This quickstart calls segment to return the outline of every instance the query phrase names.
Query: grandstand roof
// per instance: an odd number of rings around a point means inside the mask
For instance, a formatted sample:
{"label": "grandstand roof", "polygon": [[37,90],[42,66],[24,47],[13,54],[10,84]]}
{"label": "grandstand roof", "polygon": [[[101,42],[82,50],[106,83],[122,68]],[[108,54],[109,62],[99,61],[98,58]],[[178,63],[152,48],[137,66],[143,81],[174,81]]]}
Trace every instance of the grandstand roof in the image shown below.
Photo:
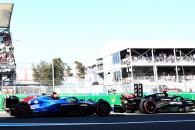
{"label": "grandstand roof", "polygon": [[145,49],[150,48],[158,49],[162,48],[166,49],[177,48],[195,48],[195,42],[187,41],[162,41],[146,40],[115,40],[116,41],[111,41],[107,42],[100,53],[99,57],[98,58],[104,57],[110,54],[112,54],[119,51],[123,50],[127,48]]}
{"label": "grandstand roof", "polygon": [[9,28],[10,24],[11,16],[13,8],[13,4],[11,3],[0,3],[0,28]]}

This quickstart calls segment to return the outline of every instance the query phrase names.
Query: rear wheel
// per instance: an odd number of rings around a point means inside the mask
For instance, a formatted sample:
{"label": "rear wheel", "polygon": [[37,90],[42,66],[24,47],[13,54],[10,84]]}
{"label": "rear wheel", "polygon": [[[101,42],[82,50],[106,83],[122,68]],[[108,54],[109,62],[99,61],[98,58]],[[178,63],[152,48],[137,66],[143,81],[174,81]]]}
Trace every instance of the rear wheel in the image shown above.
{"label": "rear wheel", "polygon": [[15,116],[18,117],[29,117],[31,114],[30,107],[27,103],[21,102],[17,104],[15,108]]}
{"label": "rear wheel", "polygon": [[111,108],[109,104],[109,103],[103,101],[99,103],[98,103],[97,107],[97,111],[96,114],[100,116],[109,116],[110,112],[111,112]]}

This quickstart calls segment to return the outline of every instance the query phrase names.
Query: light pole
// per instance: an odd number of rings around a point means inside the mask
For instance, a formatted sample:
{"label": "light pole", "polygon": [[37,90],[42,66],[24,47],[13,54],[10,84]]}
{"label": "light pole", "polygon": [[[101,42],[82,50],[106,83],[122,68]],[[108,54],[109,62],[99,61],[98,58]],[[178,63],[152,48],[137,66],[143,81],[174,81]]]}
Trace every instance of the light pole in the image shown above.
{"label": "light pole", "polygon": [[53,81],[52,86],[53,88],[52,89],[53,93],[55,90],[55,81],[54,77],[55,79],[54,74],[54,68],[53,59],[52,61],[52,83]]}

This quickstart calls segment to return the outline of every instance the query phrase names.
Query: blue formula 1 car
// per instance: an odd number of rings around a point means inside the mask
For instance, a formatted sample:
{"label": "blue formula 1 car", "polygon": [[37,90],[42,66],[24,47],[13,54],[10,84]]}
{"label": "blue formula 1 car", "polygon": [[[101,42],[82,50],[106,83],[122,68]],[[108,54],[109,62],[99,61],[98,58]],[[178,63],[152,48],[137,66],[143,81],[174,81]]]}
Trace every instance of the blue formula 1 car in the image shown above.
{"label": "blue formula 1 car", "polygon": [[60,116],[79,115],[89,115],[96,114],[100,116],[107,116],[109,115],[111,111],[111,107],[107,101],[101,99],[96,102],[92,101],[88,101],[80,100],[75,97],[61,98],[57,100],[55,100],[49,97],[45,96],[41,96],[33,98],[27,102],[23,101],[19,101],[17,98],[12,96],[13,97],[10,97],[6,98],[5,106],[7,106],[6,110],[9,110],[9,112],[12,116],[21,117],[41,116]]}

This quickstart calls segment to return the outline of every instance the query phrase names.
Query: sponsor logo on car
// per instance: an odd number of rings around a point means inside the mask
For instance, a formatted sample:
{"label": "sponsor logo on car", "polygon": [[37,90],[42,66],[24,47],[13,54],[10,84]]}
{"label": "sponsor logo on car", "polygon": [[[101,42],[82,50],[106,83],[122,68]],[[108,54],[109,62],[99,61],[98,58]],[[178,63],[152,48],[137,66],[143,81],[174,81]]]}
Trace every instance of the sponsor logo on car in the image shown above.
{"label": "sponsor logo on car", "polygon": [[171,105],[182,105],[182,102],[170,102]]}

